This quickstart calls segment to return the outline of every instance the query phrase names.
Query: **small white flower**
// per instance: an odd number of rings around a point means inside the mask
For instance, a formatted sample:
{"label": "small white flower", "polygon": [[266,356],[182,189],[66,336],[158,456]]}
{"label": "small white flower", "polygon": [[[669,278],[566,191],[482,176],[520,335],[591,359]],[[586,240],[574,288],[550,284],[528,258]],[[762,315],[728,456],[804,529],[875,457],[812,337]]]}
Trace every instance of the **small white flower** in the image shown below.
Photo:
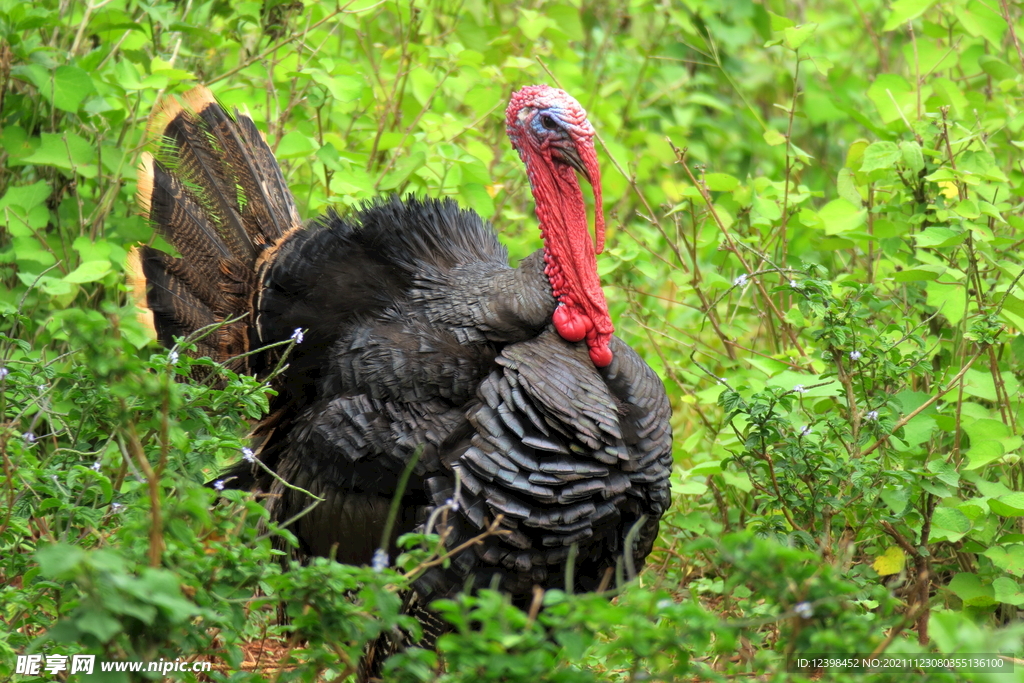
{"label": "small white flower", "polygon": [[9,374],[9,370],[5,367],[0,367],[0,380],[3,380]]}
{"label": "small white flower", "polygon": [[789,286],[794,289],[798,289],[802,288],[802,285],[795,280],[790,279],[792,280],[789,280]]}
{"label": "small white flower", "polygon": [[718,377],[720,378],[716,378],[719,384],[725,385],[727,384],[727,380],[723,377]]}
{"label": "small white flower", "polygon": [[123,507],[123,504],[117,502],[113,502],[110,507],[112,512],[120,512],[122,507]]}
{"label": "small white flower", "polygon": [[806,389],[804,385],[797,385],[793,387],[793,391],[797,393],[802,394],[806,392]]}
{"label": "small white flower", "polygon": [[741,287],[745,285],[748,280],[748,276],[745,274],[741,274],[734,280],[733,285],[737,287]]}
{"label": "small white flower", "polygon": [[389,566],[389,554],[382,548],[378,548],[375,552],[372,559],[372,568],[374,571],[379,573]]}
{"label": "small white flower", "polygon": [[879,413],[875,410],[871,410],[865,414],[865,419],[868,421],[874,421],[878,419]]}
{"label": "small white flower", "polygon": [[813,430],[812,429],[810,425],[806,425],[801,429],[800,436],[807,436],[811,434]]}
{"label": "small white flower", "polygon": [[297,344],[301,344],[304,339],[304,334],[301,328],[296,328],[290,338]]}
{"label": "small white flower", "polygon": [[23,434],[23,438],[27,443],[32,444],[36,442],[37,438],[35,434],[30,431]]}
{"label": "small white flower", "polygon": [[218,480],[214,482],[213,486],[215,490],[220,491],[221,491],[225,488],[225,484],[223,480]]}
{"label": "small white flower", "polygon": [[176,365],[179,359],[179,353],[175,350],[171,350],[168,355],[168,364],[172,365]]}
{"label": "small white flower", "polygon": [[251,463],[255,462],[255,457],[253,451],[247,447],[242,447],[242,453],[243,459],[247,462]]}
{"label": "small white flower", "polygon": [[809,602],[800,602],[794,608],[795,613],[802,618],[807,619],[811,618],[814,612],[813,607]]}
{"label": "small white flower", "polygon": [[458,502],[451,498],[446,500],[445,505],[453,512],[457,512],[460,506]]}
{"label": "small white flower", "polygon": [[98,459],[91,467],[92,470],[95,471],[99,472],[101,469],[101,463]]}
{"label": "small white flower", "polygon": [[849,353],[849,357],[851,361],[858,361],[862,356],[862,352],[855,350]]}

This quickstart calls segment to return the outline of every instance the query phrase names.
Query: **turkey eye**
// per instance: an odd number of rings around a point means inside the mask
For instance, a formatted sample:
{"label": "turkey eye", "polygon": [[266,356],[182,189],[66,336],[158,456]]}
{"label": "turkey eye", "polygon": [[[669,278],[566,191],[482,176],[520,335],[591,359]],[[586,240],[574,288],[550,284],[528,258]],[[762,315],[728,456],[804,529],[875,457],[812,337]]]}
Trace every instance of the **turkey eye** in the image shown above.
{"label": "turkey eye", "polygon": [[551,115],[543,112],[540,116],[541,122],[543,127],[548,130],[557,130],[559,127],[557,122]]}

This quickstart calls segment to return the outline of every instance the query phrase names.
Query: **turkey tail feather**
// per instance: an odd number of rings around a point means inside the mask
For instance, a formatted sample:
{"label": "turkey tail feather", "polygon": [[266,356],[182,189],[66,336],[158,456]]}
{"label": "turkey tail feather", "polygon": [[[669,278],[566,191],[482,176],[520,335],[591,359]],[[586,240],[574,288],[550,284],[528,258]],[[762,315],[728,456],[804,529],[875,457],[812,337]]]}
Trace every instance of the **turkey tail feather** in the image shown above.
{"label": "turkey tail feather", "polygon": [[[202,85],[181,96],[181,101],[170,96],[159,103],[150,119],[148,137],[159,141],[155,153],[144,153],[138,170],[138,204],[145,215],[182,256],[178,259],[148,246],[134,249],[130,258],[136,300],[147,313],[143,315],[164,345],[171,346],[175,336],[186,336],[205,326],[251,314],[260,267],[276,249],[284,237],[300,227],[300,219],[275,157],[250,117],[236,113],[233,118]],[[198,353],[222,362],[249,349],[251,319],[229,322],[201,343]]]}

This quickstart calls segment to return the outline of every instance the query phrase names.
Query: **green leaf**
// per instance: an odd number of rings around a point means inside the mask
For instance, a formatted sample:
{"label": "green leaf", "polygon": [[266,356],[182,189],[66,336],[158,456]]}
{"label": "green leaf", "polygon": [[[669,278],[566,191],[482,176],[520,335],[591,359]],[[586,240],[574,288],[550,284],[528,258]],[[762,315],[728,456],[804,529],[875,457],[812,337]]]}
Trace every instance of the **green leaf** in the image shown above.
{"label": "green leaf", "polygon": [[845,167],[840,169],[837,179],[837,191],[839,196],[856,206],[861,206],[863,203],[863,199],[857,187],[854,172]]}
{"label": "green leaf", "polygon": [[933,460],[928,463],[927,470],[934,473],[937,479],[954,488],[959,487],[960,477],[955,466],[942,460]]}
{"label": "green leaf", "polygon": [[936,0],[897,0],[891,4],[891,10],[882,30],[887,32],[891,31],[916,18],[932,6]]}
{"label": "green leaf", "polygon": [[0,133],[0,148],[4,149],[8,154],[12,161],[19,161],[33,152],[38,145],[39,141],[38,138],[29,137],[25,130],[19,126],[15,125],[7,125]]}
{"label": "green leaf", "polygon": [[36,553],[36,558],[43,576],[54,579],[71,579],[78,573],[80,567],[85,560],[86,554],[82,548],[65,544],[56,544],[40,548]]}
{"label": "green leaf", "polygon": [[997,514],[1004,517],[1024,517],[1024,492],[1013,492],[988,501],[990,509]]}
{"label": "green leaf", "polygon": [[769,129],[764,132],[763,137],[768,144],[772,146],[777,146],[786,142],[786,137],[780,132],[774,129]]}
{"label": "green leaf", "polygon": [[953,229],[941,227],[930,227],[919,233],[913,235],[915,242],[918,247],[941,247],[954,246],[963,242],[968,235],[967,231]]}
{"label": "green leaf", "polygon": [[297,130],[292,130],[284,135],[279,141],[274,155],[279,159],[306,158],[312,156],[318,149],[316,142],[308,136],[303,134]]}
{"label": "green leaf", "polygon": [[381,181],[379,187],[380,191],[386,191],[395,189],[405,182],[411,174],[423,166],[426,160],[426,154],[420,150],[403,157],[395,163],[391,171]]}
{"label": "green leaf", "polygon": [[957,83],[948,78],[940,77],[932,79],[931,84],[936,98],[940,103],[951,106],[955,115],[962,116],[968,112],[970,105],[968,100],[963,93]]}
{"label": "green leaf", "polygon": [[[23,284],[30,287],[35,286],[51,296],[64,296],[70,294],[74,291],[73,284],[66,281],[61,278],[45,275],[40,276],[29,272],[22,271],[17,274]],[[55,261],[54,257],[47,252],[38,252],[38,258],[33,254],[19,254],[19,263],[23,260],[35,260],[44,266],[52,265]],[[43,257],[48,257],[48,264]]]}
{"label": "green leaf", "polygon": [[93,282],[101,279],[111,271],[111,264],[109,260],[98,260],[84,262],[77,268],[63,278],[66,282],[78,284]]}
{"label": "green leaf", "polygon": [[517,25],[527,39],[532,42],[538,39],[543,31],[554,24],[549,17],[534,10],[522,9]]}
{"label": "green leaf", "polygon": [[826,234],[833,235],[851,231],[856,229],[863,225],[867,214],[866,210],[844,199],[840,198],[830,202],[821,208],[818,213],[824,223]]}
{"label": "green leaf", "polygon": [[722,173],[709,173],[704,176],[704,180],[709,190],[731,192],[739,186],[739,180],[733,176]]}
{"label": "green leaf", "polygon": [[495,214],[495,206],[493,200],[487,191],[484,185],[479,183],[467,183],[460,186],[460,196],[465,203],[479,215],[487,220]]}
{"label": "green leaf", "polygon": [[1006,23],[1000,15],[983,2],[973,1],[965,7],[956,7],[952,12],[971,36],[982,37],[997,49],[1001,49],[1003,38],[1007,31]]}
{"label": "green leaf", "polygon": [[960,202],[953,208],[953,212],[964,218],[971,219],[978,218],[981,214],[977,202],[969,198]]}
{"label": "green leaf", "polygon": [[775,200],[760,196],[755,196],[752,202],[753,211],[759,216],[770,221],[780,220],[782,214],[780,206]]}
{"label": "green leaf", "polygon": [[1005,546],[994,546],[987,549],[982,554],[990,559],[995,566],[1010,574],[1020,577],[1024,577],[1024,545],[1016,544]]}
{"label": "green leaf", "polygon": [[138,68],[130,61],[126,59],[116,60],[114,67],[114,73],[117,82],[120,87],[126,90],[132,91],[141,90],[146,87],[141,79]]}
{"label": "green leaf", "polygon": [[922,266],[907,269],[894,273],[893,279],[897,282],[927,281],[936,279],[945,273],[947,269],[943,266],[939,265],[922,265]]}
{"label": "green leaf", "polygon": [[342,102],[348,102],[361,98],[365,85],[363,79],[350,75],[342,75],[334,76],[318,69],[308,71],[314,81],[327,89],[333,99]]}
{"label": "green leaf", "polygon": [[989,585],[984,585],[977,574],[969,573],[957,573],[949,583],[949,589],[961,599],[965,606],[986,606],[995,604],[993,588]]}
{"label": "green leaf", "polygon": [[899,121],[905,118],[912,121],[916,119],[916,99],[914,89],[906,79],[899,75],[893,74],[880,74],[868,90],[868,97],[874,103],[883,122],[887,124]]}
{"label": "green leaf", "polygon": [[1019,584],[1008,577],[998,577],[993,581],[992,585],[994,592],[994,598],[999,602],[1018,606],[1024,604],[1024,595]]}
{"label": "green leaf", "polygon": [[97,158],[96,150],[92,143],[76,133],[70,132],[65,132],[61,134],[42,133],[40,145],[33,153],[22,160],[27,163],[53,166],[63,170],[74,171],[87,178],[95,178],[98,172],[96,164]]}
{"label": "green leaf", "polygon": [[43,94],[59,109],[71,112],[76,112],[84,99],[95,91],[95,87],[89,74],[84,70],[76,66],[68,65],[62,65],[55,70],[52,83],[52,92],[48,92],[44,87]]}
{"label": "green leaf", "polygon": [[925,165],[921,145],[915,141],[901,141],[899,145],[904,165],[911,171],[916,173],[924,169]]}
{"label": "green leaf", "polygon": [[990,55],[980,55],[977,62],[984,72],[989,75],[998,80],[1015,80],[1017,76],[1017,72],[1008,64],[997,57]]}
{"label": "green leaf", "polygon": [[880,497],[890,509],[894,515],[900,515],[906,508],[909,498],[909,490],[905,487],[894,487],[888,486],[879,493]]}
{"label": "green leaf", "polygon": [[31,185],[15,186],[10,186],[0,200],[0,212],[7,207],[17,207],[28,211],[42,204],[50,195],[51,189],[48,183],[44,181],[39,181]]}
{"label": "green leaf", "polygon": [[952,283],[931,281],[926,284],[927,295],[926,300],[929,306],[935,306],[953,325],[958,324],[965,314],[966,296],[966,287],[958,283]]}
{"label": "green leaf", "polygon": [[812,55],[810,58],[816,69],[822,76],[827,76],[834,66],[834,64],[832,60],[826,57],[819,55]]}
{"label": "green leaf", "polygon": [[888,169],[895,168],[897,162],[904,158],[900,149],[895,143],[889,141],[878,141],[869,145],[864,151],[863,157],[860,169],[861,172],[868,172],[880,169]]}
{"label": "green leaf", "polygon": [[768,11],[770,19],[771,29],[774,32],[782,31],[795,25],[794,21],[784,16]]}
{"label": "green leaf", "polygon": [[817,28],[818,24],[814,23],[809,23],[794,27],[788,27],[783,30],[785,46],[794,51],[798,50],[814,32]]}
{"label": "green leaf", "polygon": [[174,622],[180,622],[186,620],[198,612],[198,608],[181,594],[178,577],[168,570],[156,568],[144,568],[139,578],[138,584],[149,602],[159,607],[164,614]]}
{"label": "green leaf", "polygon": [[935,508],[932,519],[932,535],[928,542],[937,542],[943,540],[950,542],[955,542],[959,540],[969,532],[971,528],[970,520],[958,509],[939,506]]}
{"label": "green leaf", "polygon": [[80,631],[91,634],[97,638],[101,643],[105,643],[122,631],[121,623],[112,617],[108,613],[95,609],[87,609],[83,614],[75,619],[75,625]]}
{"label": "green leaf", "polygon": [[845,167],[851,170],[859,169],[862,162],[864,153],[869,144],[867,140],[861,139],[853,141],[848,147],[845,162]]}
{"label": "green leaf", "polygon": [[1010,430],[1002,421],[994,419],[978,419],[964,425],[963,428],[970,438],[972,443],[988,440],[993,440],[997,441],[1010,435]]}

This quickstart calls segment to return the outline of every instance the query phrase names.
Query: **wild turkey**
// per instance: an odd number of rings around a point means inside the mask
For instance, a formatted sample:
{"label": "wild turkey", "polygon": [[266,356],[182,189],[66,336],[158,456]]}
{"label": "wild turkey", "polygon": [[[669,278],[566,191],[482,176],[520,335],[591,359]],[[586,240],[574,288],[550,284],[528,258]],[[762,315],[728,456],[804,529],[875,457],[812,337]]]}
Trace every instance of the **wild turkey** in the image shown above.
{"label": "wild turkey", "polygon": [[[604,245],[600,176],[591,126],[578,102],[561,90],[531,85],[514,94],[506,112],[507,133],[526,165],[545,246],[513,269],[491,226],[450,200],[387,197],[368,203],[348,219],[331,212],[303,225],[272,153],[247,115],[230,116],[202,86],[159,104],[151,120],[151,135],[162,139],[157,155],[143,155],[138,182],[140,205],[157,229],[182,255],[179,259],[145,245],[132,252],[137,294],[163,345],[214,322],[231,320],[199,343],[198,353],[259,376],[275,366],[279,349],[238,356],[301,334],[286,371],[272,381],[279,394],[253,434],[256,457],[286,480],[327,499],[292,525],[304,555],[334,556],[343,563],[370,563],[381,541],[389,507],[403,470],[419,450],[391,539],[417,528],[440,506],[449,506],[436,525],[450,550],[481,534],[501,514],[500,530],[455,556],[449,566],[432,568],[414,584],[420,602],[453,594],[468,584],[499,587],[522,605],[537,587],[563,588],[572,551],[574,591],[594,591],[624,555],[638,568],[651,549],[668,502],[671,449],[670,408],[661,379],[614,332],[601,287],[577,171],[589,179],[595,194],[597,253]],[[235,485],[268,492],[273,520],[284,521],[308,507],[310,499],[243,461],[231,471]]]}

